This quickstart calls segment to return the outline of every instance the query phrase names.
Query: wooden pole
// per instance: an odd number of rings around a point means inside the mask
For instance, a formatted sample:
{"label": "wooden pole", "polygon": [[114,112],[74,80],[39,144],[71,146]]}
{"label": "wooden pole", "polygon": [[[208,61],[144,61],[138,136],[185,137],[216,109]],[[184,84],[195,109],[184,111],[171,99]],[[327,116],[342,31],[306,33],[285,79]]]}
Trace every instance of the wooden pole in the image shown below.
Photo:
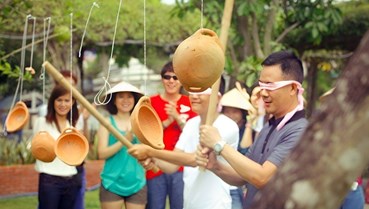
{"label": "wooden pole", "polygon": [[[228,33],[231,21],[232,13],[234,4],[234,0],[225,0],[225,5],[222,19],[220,36],[220,40],[223,46],[223,49],[225,53],[227,47],[227,43]],[[207,115],[205,124],[208,125],[212,125],[215,119],[214,117],[214,113],[216,110],[219,89],[220,83],[220,77],[212,86],[212,91],[210,97],[210,98]]]}
{"label": "wooden pole", "polygon": [[60,84],[67,89],[72,91],[73,97],[84,107],[111,133],[128,148],[132,147],[132,143],[115,129],[98,111],[89,103],[79,91],[72,86],[70,82],[66,80],[64,76],[51,64],[47,61],[46,60],[43,64],[43,65],[48,73]]}
{"label": "wooden pole", "polygon": [[[224,53],[225,53],[227,45],[228,32],[230,25],[233,8],[234,2],[234,0],[225,0],[225,5],[222,19],[220,36],[220,40],[223,47]],[[213,84],[211,88],[212,88],[211,94],[210,96],[208,109],[205,124],[208,125],[212,125],[215,119],[215,114],[214,114],[216,110],[218,97],[219,88],[221,80],[219,77],[218,80]],[[198,168],[202,171],[206,170],[202,166]]]}
{"label": "wooden pole", "polygon": [[[52,65],[47,61],[46,60],[43,64],[43,65],[48,73],[59,83],[64,87],[69,90],[71,90],[74,98],[85,108],[89,111],[89,113],[93,115],[103,126],[128,148],[132,147],[133,146],[131,142],[126,138],[117,130],[90,104],[79,91],[72,86],[70,82],[66,80],[64,76]],[[160,169],[156,166],[155,165],[152,169],[153,172],[156,172]]]}

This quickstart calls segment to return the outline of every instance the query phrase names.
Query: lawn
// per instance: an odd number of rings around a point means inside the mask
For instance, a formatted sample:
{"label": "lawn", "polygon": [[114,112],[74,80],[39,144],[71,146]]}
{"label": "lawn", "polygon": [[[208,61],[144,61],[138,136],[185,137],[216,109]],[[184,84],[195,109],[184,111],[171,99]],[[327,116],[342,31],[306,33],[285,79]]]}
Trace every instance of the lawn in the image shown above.
{"label": "lawn", "polygon": [[[21,197],[18,197],[6,199],[0,199],[0,208],[3,209],[37,209],[37,196],[25,196]],[[85,209],[100,209],[99,196],[98,198],[99,193],[99,189],[97,189],[86,192],[85,197]],[[169,205],[167,201],[167,205],[166,208],[169,209]]]}
{"label": "lawn", "polygon": [[[0,208],[3,209],[36,209],[37,207],[37,196],[25,196],[23,197],[18,197],[6,199],[0,199]],[[86,192],[85,199],[85,205],[86,205],[85,209],[100,209],[100,205],[98,197],[98,193],[99,191],[100,190],[96,189],[91,191]]]}

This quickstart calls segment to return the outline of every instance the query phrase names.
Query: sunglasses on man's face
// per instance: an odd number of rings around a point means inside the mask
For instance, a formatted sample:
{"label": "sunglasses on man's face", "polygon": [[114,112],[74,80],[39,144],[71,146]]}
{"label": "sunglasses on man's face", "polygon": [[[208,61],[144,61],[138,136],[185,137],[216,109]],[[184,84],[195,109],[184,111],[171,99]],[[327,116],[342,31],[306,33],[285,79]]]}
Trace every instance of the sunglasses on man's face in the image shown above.
{"label": "sunglasses on man's face", "polygon": [[178,80],[178,77],[174,75],[174,76],[167,75],[163,75],[162,78],[166,80],[170,80],[172,77],[174,80]]}

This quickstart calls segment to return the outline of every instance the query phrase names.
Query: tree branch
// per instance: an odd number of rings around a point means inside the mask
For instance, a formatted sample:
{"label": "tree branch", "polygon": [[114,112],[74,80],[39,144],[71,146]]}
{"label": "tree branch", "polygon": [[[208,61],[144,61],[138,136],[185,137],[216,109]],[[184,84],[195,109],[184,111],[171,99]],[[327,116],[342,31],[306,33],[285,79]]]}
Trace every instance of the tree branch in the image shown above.
{"label": "tree branch", "polygon": [[[26,49],[32,46],[32,44],[33,43],[31,43],[27,44],[24,48],[19,48],[7,54],[0,58],[0,60],[4,60],[22,51],[22,49]],[[66,32],[62,32],[54,34],[53,34],[48,37],[48,40],[52,39],[61,35],[65,33]],[[35,45],[39,45],[37,44],[43,43],[44,39],[43,38],[38,40],[35,40],[33,44]],[[78,29],[73,29],[73,33],[74,32]]]}
{"label": "tree branch", "polygon": [[293,24],[287,28],[277,37],[276,42],[279,43],[288,33],[294,29],[299,26],[299,24],[301,23],[297,22]]}

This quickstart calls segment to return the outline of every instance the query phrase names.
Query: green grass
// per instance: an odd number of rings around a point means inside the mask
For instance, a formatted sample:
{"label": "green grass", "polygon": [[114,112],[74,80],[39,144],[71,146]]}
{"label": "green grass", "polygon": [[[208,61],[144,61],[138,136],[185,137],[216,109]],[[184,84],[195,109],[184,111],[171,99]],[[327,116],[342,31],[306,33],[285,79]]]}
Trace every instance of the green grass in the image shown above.
{"label": "green grass", "polygon": [[90,191],[86,192],[85,197],[85,209],[100,209],[99,194],[99,189],[97,189]]}
{"label": "green grass", "polygon": [[19,197],[8,199],[2,199],[0,200],[0,204],[2,209],[36,209],[37,207],[37,196],[28,196],[24,197]]}
{"label": "green grass", "polygon": [[[37,205],[38,203],[36,194],[35,196],[27,196],[19,197],[4,199],[0,199],[0,208],[3,209],[37,209]],[[85,209],[100,209],[99,196],[99,189],[97,189],[90,191],[86,192],[85,197]],[[169,204],[167,200],[167,204],[166,209],[169,209]]]}
{"label": "green grass", "polygon": [[[37,197],[38,196],[22,196],[24,197],[19,197],[4,199],[0,199],[0,208],[3,209],[37,209],[38,202]],[[98,195],[99,191],[98,189],[86,192],[85,197],[85,209],[100,209],[100,205]]]}

